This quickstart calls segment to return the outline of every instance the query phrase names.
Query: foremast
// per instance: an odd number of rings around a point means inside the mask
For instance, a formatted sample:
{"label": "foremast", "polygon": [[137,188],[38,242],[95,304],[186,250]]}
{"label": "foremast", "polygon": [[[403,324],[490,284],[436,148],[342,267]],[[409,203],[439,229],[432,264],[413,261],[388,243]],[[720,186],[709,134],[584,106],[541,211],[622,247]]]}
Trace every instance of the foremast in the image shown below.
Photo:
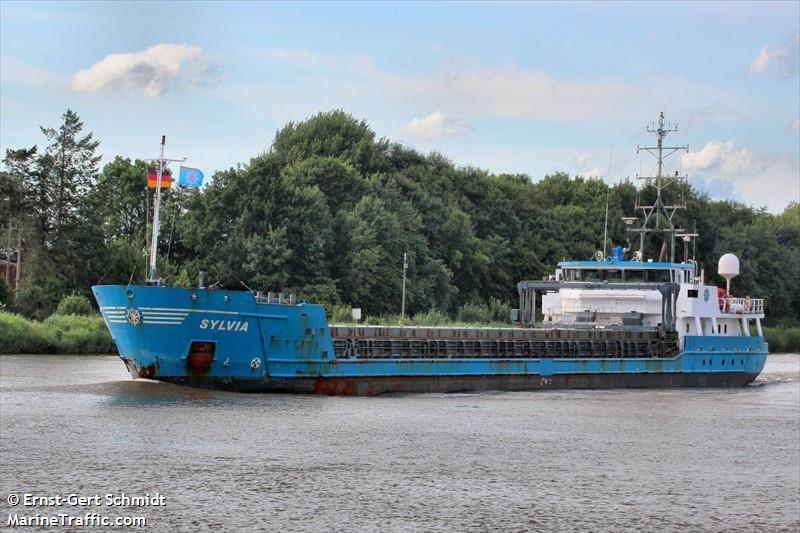
{"label": "foremast", "polygon": [[157,164],[157,176],[154,207],[153,222],[151,242],[149,268],[147,284],[152,285],[162,285],[162,280],[157,277],[157,252],[160,221],[160,208],[162,193],[162,177],[166,169],[167,162],[183,162],[187,158],[175,159],[168,159],[164,157],[166,136],[162,134],[159,159],[149,160]]}

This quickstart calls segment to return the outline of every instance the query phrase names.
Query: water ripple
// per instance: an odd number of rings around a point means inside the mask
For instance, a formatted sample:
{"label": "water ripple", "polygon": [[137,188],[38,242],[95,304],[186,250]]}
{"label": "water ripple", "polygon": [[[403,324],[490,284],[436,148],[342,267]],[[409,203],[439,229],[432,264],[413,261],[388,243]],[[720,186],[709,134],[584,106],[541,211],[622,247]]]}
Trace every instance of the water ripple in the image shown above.
{"label": "water ripple", "polygon": [[[800,356],[770,356],[765,374],[752,386],[739,389],[572,391],[401,395],[377,398],[349,398],[225,393],[128,379],[118,358],[0,357],[0,490],[51,493],[161,492],[168,497],[167,507],[145,509],[152,531],[413,531],[450,532],[591,530],[596,531],[797,531],[800,527]],[[10,510],[2,498],[0,517]]]}

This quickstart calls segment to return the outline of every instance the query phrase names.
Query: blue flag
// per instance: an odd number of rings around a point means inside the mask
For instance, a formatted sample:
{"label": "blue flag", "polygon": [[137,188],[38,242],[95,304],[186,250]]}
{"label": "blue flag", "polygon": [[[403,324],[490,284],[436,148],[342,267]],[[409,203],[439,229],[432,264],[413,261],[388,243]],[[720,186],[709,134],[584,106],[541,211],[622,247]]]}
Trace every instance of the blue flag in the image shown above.
{"label": "blue flag", "polygon": [[196,187],[201,187],[204,177],[204,173],[200,170],[195,168],[180,166],[180,171],[178,184],[179,186]]}

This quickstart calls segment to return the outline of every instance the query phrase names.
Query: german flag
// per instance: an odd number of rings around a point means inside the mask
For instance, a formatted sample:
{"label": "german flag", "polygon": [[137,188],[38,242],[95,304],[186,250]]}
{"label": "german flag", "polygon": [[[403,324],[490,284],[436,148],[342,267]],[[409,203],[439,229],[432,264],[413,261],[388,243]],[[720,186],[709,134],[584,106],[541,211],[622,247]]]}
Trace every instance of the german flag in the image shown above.
{"label": "german flag", "polygon": [[[148,187],[152,188],[156,188],[158,179],[157,168],[153,167],[148,168]],[[164,169],[161,179],[161,188],[169,188],[171,185],[171,174],[168,169]]]}

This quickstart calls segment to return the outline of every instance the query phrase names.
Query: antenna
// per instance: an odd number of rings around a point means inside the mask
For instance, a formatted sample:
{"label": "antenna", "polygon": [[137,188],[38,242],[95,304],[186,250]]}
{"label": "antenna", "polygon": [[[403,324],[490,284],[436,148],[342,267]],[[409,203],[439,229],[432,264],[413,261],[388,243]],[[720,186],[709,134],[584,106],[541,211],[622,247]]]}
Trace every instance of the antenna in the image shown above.
{"label": "antenna", "polygon": [[[608,186],[607,193],[605,215],[604,227],[603,250],[603,259],[606,255],[608,224],[609,201],[610,193],[610,188],[608,183],[606,183],[607,188]],[[613,159],[613,142],[610,147],[610,151],[609,164],[606,178],[610,181],[611,170]]]}
{"label": "antenna", "polygon": [[607,194],[605,214],[604,228],[603,249],[603,258],[607,257],[606,254],[607,241],[608,223],[609,201],[610,193],[610,189],[608,189]]}
{"label": "antenna", "polygon": [[[639,203],[640,196],[637,192],[636,210],[642,210],[643,220],[639,228],[628,227],[627,231],[640,234],[640,245],[639,252],[643,259],[645,238],[648,233],[655,232],[670,233],[670,261],[675,262],[675,245],[676,233],[680,233],[684,230],[674,227],[673,218],[677,210],[686,208],[685,199],[681,196],[680,202],[672,203],[665,203],[662,192],[671,185],[685,183],[687,179],[687,175],[680,175],[678,171],[671,175],[665,174],[664,162],[668,157],[679,151],[688,151],[688,146],[664,146],[664,140],[670,133],[678,131],[677,125],[666,124],[663,110],[659,115],[658,126],[654,123],[646,128],[647,132],[656,134],[657,146],[637,146],[637,153],[646,152],[654,156],[657,160],[655,176],[636,176],[648,185],[653,185],[656,190],[656,197],[652,205],[643,205]],[[648,227],[652,220],[654,227]],[[662,218],[665,223],[662,228]]]}
{"label": "antenna", "polygon": [[403,253],[403,268],[402,289],[401,312],[401,319],[405,317],[405,305],[406,283],[406,272],[408,268],[407,253]]}

